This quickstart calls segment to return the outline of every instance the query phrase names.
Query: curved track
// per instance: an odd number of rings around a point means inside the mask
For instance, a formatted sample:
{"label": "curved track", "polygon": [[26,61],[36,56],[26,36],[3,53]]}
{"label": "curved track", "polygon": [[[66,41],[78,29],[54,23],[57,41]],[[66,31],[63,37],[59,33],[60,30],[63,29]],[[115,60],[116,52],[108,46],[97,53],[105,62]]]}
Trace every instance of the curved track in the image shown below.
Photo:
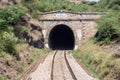
{"label": "curved track", "polygon": [[[66,64],[66,65],[69,71],[71,76],[72,76],[72,80],[77,80],[77,79],[69,63],[69,61],[68,61],[67,57],[66,57],[67,51],[64,51],[61,53],[61,55],[65,55],[63,57]],[[54,56],[53,56],[53,60],[52,59],[51,80],[54,80],[54,64],[55,64],[55,57],[56,57],[58,51],[55,52]],[[59,53],[60,54],[60,53]]]}
{"label": "curved track", "polygon": [[64,51],[65,60],[69,70],[73,79],[73,80],[77,80],[77,79],[72,69],[66,56],[66,53]]}

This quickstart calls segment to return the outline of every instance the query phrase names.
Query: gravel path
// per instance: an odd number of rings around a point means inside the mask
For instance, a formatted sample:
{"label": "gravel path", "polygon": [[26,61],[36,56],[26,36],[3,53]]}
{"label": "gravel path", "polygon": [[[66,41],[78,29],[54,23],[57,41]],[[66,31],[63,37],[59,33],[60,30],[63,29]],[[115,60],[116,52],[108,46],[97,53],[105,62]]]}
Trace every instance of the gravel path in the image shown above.
{"label": "gravel path", "polygon": [[[53,79],[56,80],[73,80],[73,79],[67,66],[66,61],[65,63],[64,52],[62,51],[58,51],[56,54],[54,61],[53,74]],[[39,65],[37,69],[28,76],[27,75],[27,79],[25,80],[51,80],[51,78],[52,64],[54,53],[55,55],[55,50],[53,54],[53,52],[49,53],[44,62],[40,64]],[[84,70],[76,61],[73,57],[72,55],[68,54],[67,53],[67,58],[70,65],[73,71],[73,72],[75,75],[77,79],[78,80],[95,80],[95,79],[87,74]]]}

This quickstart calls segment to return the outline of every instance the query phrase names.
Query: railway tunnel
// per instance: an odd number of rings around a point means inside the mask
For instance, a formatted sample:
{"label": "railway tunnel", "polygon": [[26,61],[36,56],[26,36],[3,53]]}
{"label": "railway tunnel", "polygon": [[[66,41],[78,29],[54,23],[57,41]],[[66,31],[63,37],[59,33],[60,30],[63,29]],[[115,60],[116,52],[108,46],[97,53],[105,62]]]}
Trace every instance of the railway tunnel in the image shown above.
{"label": "railway tunnel", "polygon": [[73,32],[71,28],[68,26],[61,24],[62,25],[58,25],[52,28],[52,30],[50,32],[48,40],[48,44],[50,49],[55,50],[73,50],[75,46],[75,37]]}

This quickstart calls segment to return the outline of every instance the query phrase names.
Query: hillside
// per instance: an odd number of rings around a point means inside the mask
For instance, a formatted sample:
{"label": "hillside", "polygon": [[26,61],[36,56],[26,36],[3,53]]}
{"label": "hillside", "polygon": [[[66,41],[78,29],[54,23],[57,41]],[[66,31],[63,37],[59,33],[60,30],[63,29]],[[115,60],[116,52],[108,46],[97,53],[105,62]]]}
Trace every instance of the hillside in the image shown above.
{"label": "hillside", "polygon": [[[43,48],[43,43],[42,34],[40,30],[41,30],[40,26],[38,22],[38,20],[33,19],[26,11],[22,5],[21,4],[20,0],[0,0],[0,80],[17,80],[17,78],[19,78],[21,74],[22,73],[34,62],[41,57],[45,55],[46,52],[47,54],[47,50],[43,50],[37,49],[38,48]],[[37,48],[35,48],[36,46]]]}

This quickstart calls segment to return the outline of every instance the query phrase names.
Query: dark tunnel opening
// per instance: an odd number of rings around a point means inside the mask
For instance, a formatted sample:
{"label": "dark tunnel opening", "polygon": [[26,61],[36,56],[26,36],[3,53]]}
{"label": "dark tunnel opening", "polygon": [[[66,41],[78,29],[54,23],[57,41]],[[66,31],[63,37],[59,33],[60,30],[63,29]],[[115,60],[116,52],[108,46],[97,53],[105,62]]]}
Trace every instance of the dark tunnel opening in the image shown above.
{"label": "dark tunnel opening", "polygon": [[49,40],[48,41],[50,42],[48,42],[50,49],[55,50],[73,50],[75,45],[75,39],[73,31],[71,30],[72,29],[65,25],[58,25],[54,27],[51,31],[49,35]]}

